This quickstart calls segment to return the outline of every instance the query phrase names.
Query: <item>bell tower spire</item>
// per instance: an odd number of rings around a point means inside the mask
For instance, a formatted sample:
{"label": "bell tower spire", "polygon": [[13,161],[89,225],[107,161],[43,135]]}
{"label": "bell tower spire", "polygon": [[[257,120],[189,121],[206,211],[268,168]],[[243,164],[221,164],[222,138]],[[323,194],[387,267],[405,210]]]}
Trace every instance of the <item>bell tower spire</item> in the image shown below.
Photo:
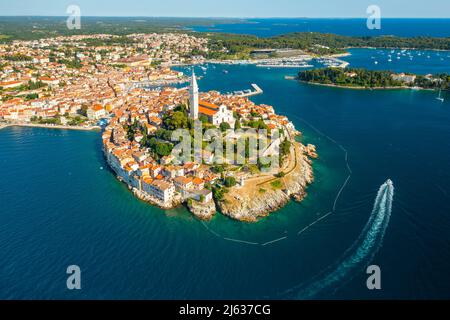
{"label": "bell tower spire", "polygon": [[194,120],[197,120],[199,115],[199,89],[196,77],[194,70],[193,69],[192,75],[190,89],[189,94],[190,92],[190,118]]}

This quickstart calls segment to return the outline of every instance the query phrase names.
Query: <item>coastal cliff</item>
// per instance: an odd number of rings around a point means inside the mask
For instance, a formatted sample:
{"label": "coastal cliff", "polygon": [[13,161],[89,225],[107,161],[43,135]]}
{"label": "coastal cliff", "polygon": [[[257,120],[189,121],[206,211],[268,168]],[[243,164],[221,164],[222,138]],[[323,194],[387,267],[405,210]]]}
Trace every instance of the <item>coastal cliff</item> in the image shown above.
{"label": "coastal cliff", "polygon": [[259,219],[267,216],[283,207],[293,198],[297,201],[301,201],[307,196],[306,187],[314,181],[312,165],[312,161],[308,157],[308,149],[311,150],[311,146],[308,148],[299,143],[295,142],[285,170],[287,170],[285,176],[278,178],[271,176],[267,176],[263,178],[247,181],[245,186],[232,188],[226,195],[224,200],[219,203],[220,210],[223,214],[240,221],[249,222],[255,222]]}
{"label": "coastal cliff", "polygon": [[197,201],[193,200],[192,201],[188,201],[188,207],[191,213],[196,217],[201,220],[209,221],[213,218],[217,211],[214,201],[210,201],[206,203],[201,203]]}

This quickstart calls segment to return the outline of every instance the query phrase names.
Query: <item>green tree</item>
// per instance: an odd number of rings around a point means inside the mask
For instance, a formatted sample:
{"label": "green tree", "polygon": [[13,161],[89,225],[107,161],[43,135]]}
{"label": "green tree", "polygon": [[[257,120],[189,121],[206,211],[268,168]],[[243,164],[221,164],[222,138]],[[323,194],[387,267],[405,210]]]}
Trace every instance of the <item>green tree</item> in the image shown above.
{"label": "green tree", "polygon": [[184,112],[180,111],[176,111],[164,117],[163,122],[165,127],[170,130],[184,129],[188,128],[188,118],[186,114]]}
{"label": "green tree", "polygon": [[226,177],[224,180],[224,185],[228,188],[230,188],[236,186],[237,182],[235,178],[233,177]]}
{"label": "green tree", "polygon": [[220,129],[222,132],[226,132],[227,130],[231,129],[231,128],[230,124],[226,122],[222,122],[220,125]]}
{"label": "green tree", "polygon": [[225,191],[222,187],[218,186],[214,186],[213,189],[213,197],[216,201],[220,201],[219,202],[224,200],[225,192]]}
{"label": "green tree", "polygon": [[199,120],[204,124],[205,124],[209,123],[209,119],[208,117],[204,115],[200,115]]}
{"label": "green tree", "polygon": [[155,152],[161,157],[167,156],[171,154],[173,147],[171,144],[165,143],[157,143],[155,148]]}
{"label": "green tree", "polygon": [[85,116],[83,117],[87,117],[87,113],[88,107],[87,105],[82,105],[80,111],[79,110],[80,115]]}

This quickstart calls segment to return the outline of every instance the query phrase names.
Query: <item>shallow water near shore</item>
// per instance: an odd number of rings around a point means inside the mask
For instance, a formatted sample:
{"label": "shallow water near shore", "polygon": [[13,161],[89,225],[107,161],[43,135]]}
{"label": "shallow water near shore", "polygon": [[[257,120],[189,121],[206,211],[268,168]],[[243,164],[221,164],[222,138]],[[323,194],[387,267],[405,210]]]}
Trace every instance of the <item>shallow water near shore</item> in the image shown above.
{"label": "shallow water near shore", "polygon": [[[450,97],[443,103],[438,101],[434,92],[399,91],[359,91],[311,86],[283,79],[297,70],[258,68],[254,66],[210,66],[199,84],[202,91],[213,90],[228,91],[250,89],[251,83],[257,83],[265,93],[252,99],[256,102],[273,105],[277,113],[287,115],[303,133],[302,141],[317,145],[320,159],[314,162],[315,183],[308,188],[308,197],[301,203],[290,202],[286,207],[255,224],[243,224],[218,215],[210,222],[204,223],[195,219],[183,208],[165,212],[138,200],[108,170],[101,151],[101,138],[98,133],[11,127],[0,130],[0,285],[0,298],[97,299],[163,299],[239,299],[278,298],[285,291],[307,281],[332,264],[354,243],[369,219],[379,187],[389,178],[394,181],[396,192],[391,219],[382,247],[372,262],[381,266],[383,274],[383,291],[370,293],[365,286],[365,270],[361,270],[351,281],[321,293],[317,298],[450,298],[450,277],[447,272],[450,266],[450,187],[449,183],[450,143]],[[66,267],[71,264],[80,265],[82,272],[82,291],[72,293],[66,289]],[[313,223],[334,209],[334,213],[317,223]],[[352,174],[348,184],[344,184],[349,175],[349,166]]]}

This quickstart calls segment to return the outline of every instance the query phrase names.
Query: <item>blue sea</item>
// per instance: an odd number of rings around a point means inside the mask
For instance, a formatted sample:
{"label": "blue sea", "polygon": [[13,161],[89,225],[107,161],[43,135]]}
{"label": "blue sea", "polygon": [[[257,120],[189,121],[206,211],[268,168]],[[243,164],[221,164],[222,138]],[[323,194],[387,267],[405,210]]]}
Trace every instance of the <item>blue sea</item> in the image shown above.
{"label": "blue sea", "polygon": [[388,70],[399,73],[404,72],[408,72],[421,75],[445,73],[450,73],[450,51],[413,50],[397,50],[375,49],[350,49],[349,52],[351,55],[342,59],[350,63],[350,67],[361,68],[368,68],[374,70]]}
{"label": "blue sea", "polygon": [[[0,299],[304,299],[299,290],[309,284],[320,291],[312,298],[323,299],[413,299],[450,298],[450,97],[447,92],[445,103],[437,100],[437,92],[408,90],[362,91],[313,86],[285,79],[285,75],[296,75],[297,69],[270,69],[244,65],[206,65],[207,71],[197,68],[200,90],[228,91],[250,89],[251,83],[257,83],[265,93],[252,99],[256,102],[273,105],[278,113],[287,115],[303,133],[302,142],[316,144],[320,158],[314,162],[315,183],[308,188],[308,197],[301,203],[292,202],[280,211],[255,224],[243,224],[218,215],[210,222],[204,223],[193,218],[184,208],[163,211],[137,200],[107,167],[101,149],[100,133],[13,127],[0,130]],[[392,62],[398,72],[448,72],[449,61],[433,55],[420,63]],[[378,225],[374,219],[381,214],[385,201],[374,201],[385,193],[378,189],[389,178],[396,188],[389,220]],[[374,68],[372,56],[384,64],[384,57],[391,52],[360,49],[347,58],[354,66]],[[369,291],[366,286],[366,267],[368,263],[380,266],[382,274],[382,291]],[[69,291],[66,287],[66,267],[77,264],[82,270],[81,291]]]}
{"label": "blue sea", "polygon": [[371,36],[392,35],[404,37],[426,36],[439,37],[450,37],[450,19],[430,19],[386,18],[381,20],[381,29],[371,30],[367,28],[367,19],[355,18],[356,19],[323,18],[297,18],[287,19],[273,18],[271,19],[244,19],[237,22],[223,23],[210,26],[193,26],[192,29],[199,32],[214,32],[240,34],[249,34],[261,37],[267,37],[296,32],[311,32],[330,33],[348,36]]}

